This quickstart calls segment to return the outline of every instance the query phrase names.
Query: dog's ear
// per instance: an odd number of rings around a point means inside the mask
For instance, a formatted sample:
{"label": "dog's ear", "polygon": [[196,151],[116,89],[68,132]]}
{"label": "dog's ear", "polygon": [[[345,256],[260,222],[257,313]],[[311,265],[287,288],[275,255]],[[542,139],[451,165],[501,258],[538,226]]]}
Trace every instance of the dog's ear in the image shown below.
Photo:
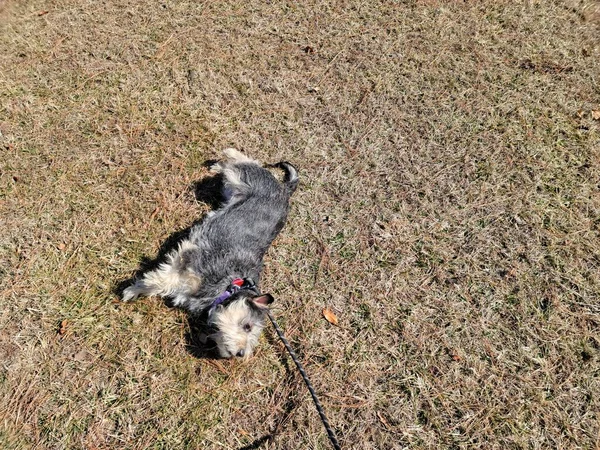
{"label": "dog's ear", "polygon": [[256,297],[250,300],[256,306],[260,308],[267,308],[269,304],[271,304],[274,300],[274,299],[269,293]]}

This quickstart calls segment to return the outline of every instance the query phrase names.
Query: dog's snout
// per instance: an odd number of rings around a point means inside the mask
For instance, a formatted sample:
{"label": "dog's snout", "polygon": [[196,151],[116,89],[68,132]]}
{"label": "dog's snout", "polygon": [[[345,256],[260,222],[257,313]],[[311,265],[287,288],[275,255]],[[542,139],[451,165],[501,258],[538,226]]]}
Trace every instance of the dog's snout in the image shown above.
{"label": "dog's snout", "polygon": [[236,356],[241,357],[243,357],[245,354],[245,350],[241,349],[243,350],[240,350],[238,351]]}

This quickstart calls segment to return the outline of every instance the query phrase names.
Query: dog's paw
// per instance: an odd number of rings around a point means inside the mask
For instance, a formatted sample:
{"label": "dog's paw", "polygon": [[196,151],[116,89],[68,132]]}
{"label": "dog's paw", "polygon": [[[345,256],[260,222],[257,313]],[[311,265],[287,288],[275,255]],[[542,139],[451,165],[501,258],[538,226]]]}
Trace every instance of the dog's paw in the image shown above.
{"label": "dog's paw", "polygon": [[211,172],[217,174],[222,173],[222,172],[224,168],[223,164],[221,162],[217,162],[217,163],[211,165],[209,169],[210,171]]}
{"label": "dog's paw", "polygon": [[133,285],[129,287],[125,289],[124,289],[121,297],[121,301],[126,302],[128,302],[136,300],[139,295],[139,292],[135,285]]}

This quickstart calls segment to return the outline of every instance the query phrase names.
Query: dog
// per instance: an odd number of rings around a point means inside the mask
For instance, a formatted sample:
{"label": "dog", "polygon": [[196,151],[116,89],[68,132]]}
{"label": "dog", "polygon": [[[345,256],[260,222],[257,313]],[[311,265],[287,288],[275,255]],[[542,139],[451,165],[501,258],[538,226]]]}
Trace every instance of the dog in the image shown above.
{"label": "dog", "polygon": [[219,355],[224,358],[241,357],[248,358],[253,352],[265,323],[266,310],[274,299],[270,294],[261,294],[258,287],[263,266],[263,257],[273,241],[283,228],[288,215],[290,199],[297,187],[299,179],[297,169],[288,162],[281,162],[272,166],[284,170],[283,182],[278,181],[273,174],[258,162],[233,149],[226,149],[224,153],[228,160],[215,163],[210,170],[223,177],[222,195],[225,200],[219,209],[209,212],[203,221],[191,228],[190,233],[157,269],[146,273],[132,285],[123,291],[122,301],[133,301],[139,296],[158,296],[171,299],[173,305],[184,309],[194,316],[204,316],[209,330],[208,338],[214,342]]}

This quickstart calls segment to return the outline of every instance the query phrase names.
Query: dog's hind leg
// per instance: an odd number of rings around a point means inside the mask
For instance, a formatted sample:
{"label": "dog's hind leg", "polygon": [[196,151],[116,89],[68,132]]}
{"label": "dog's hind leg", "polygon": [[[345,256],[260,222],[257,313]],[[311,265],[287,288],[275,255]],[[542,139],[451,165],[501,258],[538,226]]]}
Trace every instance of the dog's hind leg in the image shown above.
{"label": "dog's hind leg", "polygon": [[257,161],[247,156],[234,148],[226,148],[223,153],[231,162],[238,163],[249,163],[253,164],[262,165]]}
{"label": "dog's hind leg", "polygon": [[228,148],[223,152],[228,159],[227,161],[222,161],[218,162],[211,167],[211,171],[223,175],[223,195],[227,204],[233,203],[245,197],[251,192],[251,188],[242,178],[242,174],[243,168],[249,164],[260,166],[260,163],[246,156],[237,150],[232,148]]}
{"label": "dog's hind leg", "polygon": [[134,300],[140,295],[147,296],[157,295],[163,297],[174,297],[185,296],[191,294],[198,289],[201,281],[199,277],[194,273],[190,269],[186,263],[186,253],[194,251],[197,247],[189,241],[186,240],[181,243],[178,249],[169,254],[166,262],[160,264],[156,270],[145,273],[141,279],[137,280],[134,284],[123,291],[122,300],[126,302]]}
{"label": "dog's hind leg", "polygon": [[231,169],[231,166],[237,163],[254,164],[261,166],[259,162],[245,155],[236,149],[234,148],[226,148],[223,152],[228,161],[221,161],[217,162],[210,167],[210,170],[215,173],[224,173],[228,168]]}

